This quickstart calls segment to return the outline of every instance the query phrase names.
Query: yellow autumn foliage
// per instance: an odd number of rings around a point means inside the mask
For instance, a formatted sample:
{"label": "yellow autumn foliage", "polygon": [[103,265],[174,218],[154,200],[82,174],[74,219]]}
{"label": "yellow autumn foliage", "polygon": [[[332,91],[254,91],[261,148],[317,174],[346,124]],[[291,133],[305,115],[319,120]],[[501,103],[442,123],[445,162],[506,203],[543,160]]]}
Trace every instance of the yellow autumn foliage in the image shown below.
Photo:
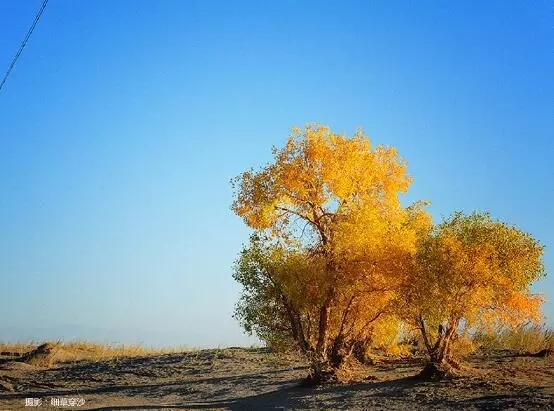
{"label": "yellow autumn foliage", "polygon": [[231,181],[235,190],[232,209],[255,233],[236,262],[234,278],[243,285],[243,293],[234,314],[244,328],[274,346],[299,348],[310,359],[313,375],[322,375],[328,368],[337,369],[349,355],[372,346],[385,346],[392,352],[401,328],[420,331],[431,361],[439,362],[451,360],[453,351],[468,352],[472,347],[465,338],[470,330],[488,327],[513,326],[540,320],[542,297],[530,293],[529,286],[544,274],[542,262],[543,247],[529,235],[514,227],[491,219],[488,214],[456,214],[435,227],[426,208],[427,202],[419,201],[406,207],[401,204],[400,195],[406,193],[413,180],[407,173],[407,164],[393,147],[373,146],[360,129],[351,137],[334,133],[328,127],[310,123],[305,128],[293,128],[284,148],[273,148],[274,161],[256,171],[251,168]]}
{"label": "yellow autumn foliage", "polygon": [[542,297],[530,293],[529,286],[544,274],[544,267],[541,260],[543,248],[535,239],[515,227],[493,220],[487,213],[474,213],[470,215],[455,213],[452,217],[437,226],[426,236],[422,237],[414,260],[410,281],[406,282],[400,305],[404,311],[404,318],[421,331],[432,361],[442,361],[448,358],[451,350],[450,341],[472,329],[495,328],[501,325],[516,327],[529,322],[540,322]]}
{"label": "yellow autumn foliage", "polygon": [[[261,294],[279,296],[273,301],[265,297],[266,302],[282,307],[283,328],[289,330],[288,338],[295,340],[301,349],[312,357],[314,364],[329,363],[337,367],[359,341],[371,341],[398,328],[398,319],[394,317],[392,304],[401,284],[407,279],[418,236],[430,228],[430,218],[424,209],[424,203],[417,203],[407,208],[401,205],[399,195],[407,191],[413,179],[407,174],[407,166],[394,148],[380,146],[372,149],[369,139],[359,130],[351,138],[333,133],[326,126],[308,124],[304,129],[294,128],[284,148],[273,150],[274,162],[256,172],[250,170],[234,179],[235,197],[232,208],[264,241],[264,261],[272,261],[270,269],[259,267],[250,273],[249,281],[260,283],[254,277],[267,277],[273,291],[258,289]],[[262,296],[256,299],[252,293],[250,300],[244,298],[239,308],[239,317],[252,329],[261,320],[259,315]],[[247,280],[241,276],[243,285]],[[279,331],[283,337],[288,333]]]}

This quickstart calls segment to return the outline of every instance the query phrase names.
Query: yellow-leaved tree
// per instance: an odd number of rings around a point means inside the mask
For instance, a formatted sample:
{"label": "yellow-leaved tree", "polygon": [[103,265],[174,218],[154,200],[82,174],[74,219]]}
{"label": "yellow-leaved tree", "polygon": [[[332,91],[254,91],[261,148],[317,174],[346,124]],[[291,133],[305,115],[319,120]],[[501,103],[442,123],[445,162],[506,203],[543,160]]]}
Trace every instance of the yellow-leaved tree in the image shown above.
{"label": "yellow-leaved tree", "polygon": [[451,365],[457,366],[452,350],[454,341],[465,336],[477,328],[505,326],[518,326],[528,322],[537,322],[541,320],[541,296],[531,294],[530,285],[545,274],[542,259],[543,247],[531,236],[516,228],[492,219],[487,213],[475,213],[468,215],[458,212],[422,236],[413,262],[411,280],[405,282],[403,297],[400,302],[405,320],[420,332],[428,355],[429,362],[422,375],[432,378],[439,378],[449,371]]}
{"label": "yellow-leaved tree", "polygon": [[311,381],[316,383],[334,377],[346,358],[362,345],[369,344],[382,328],[390,333],[391,324],[398,323],[391,306],[409,274],[417,240],[429,228],[431,221],[420,202],[406,208],[400,204],[399,195],[406,192],[411,184],[406,165],[394,148],[380,146],[373,149],[367,137],[360,131],[350,138],[333,133],[326,126],[308,124],[304,129],[294,128],[284,148],[273,150],[274,162],[257,171],[249,170],[234,179],[235,197],[232,208],[255,233],[236,264],[234,277],[245,288],[235,314],[246,330],[273,344],[294,345],[307,355],[311,364]]}

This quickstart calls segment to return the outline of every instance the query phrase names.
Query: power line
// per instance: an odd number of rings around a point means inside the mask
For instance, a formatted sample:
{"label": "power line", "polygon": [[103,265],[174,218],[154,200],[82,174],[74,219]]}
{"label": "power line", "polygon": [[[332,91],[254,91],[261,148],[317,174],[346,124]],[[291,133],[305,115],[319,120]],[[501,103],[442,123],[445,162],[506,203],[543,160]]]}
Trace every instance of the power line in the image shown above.
{"label": "power line", "polygon": [[3,86],[21,54],[28,41],[36,26],[49,0],[43,0],[42,5],[37,14],[22,43],[21,44],[19,49],[12,61],[0,84],[0,92]]}

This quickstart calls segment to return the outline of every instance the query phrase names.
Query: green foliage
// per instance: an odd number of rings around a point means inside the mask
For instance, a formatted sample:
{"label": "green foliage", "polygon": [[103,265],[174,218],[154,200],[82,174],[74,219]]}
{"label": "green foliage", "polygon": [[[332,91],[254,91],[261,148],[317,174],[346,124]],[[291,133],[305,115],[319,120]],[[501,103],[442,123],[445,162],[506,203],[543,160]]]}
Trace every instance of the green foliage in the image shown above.
{"label": "green foliage", "polygon": [[243,291],[235,309],[234,316],[249,335],[255,334],[270,347],[278,351],[283,351],[291,348],[294,344],[293,336],[288,323],[286,308],[282,303],[283,299],[282,289],[279,288],[278,273],[282,268],[271,257],[284,253],[283,249],[275,245],[271,245],[259,235],[255,233],[251,237],[249,246],[244,248],[235,264],[233,278],[243,286]]}

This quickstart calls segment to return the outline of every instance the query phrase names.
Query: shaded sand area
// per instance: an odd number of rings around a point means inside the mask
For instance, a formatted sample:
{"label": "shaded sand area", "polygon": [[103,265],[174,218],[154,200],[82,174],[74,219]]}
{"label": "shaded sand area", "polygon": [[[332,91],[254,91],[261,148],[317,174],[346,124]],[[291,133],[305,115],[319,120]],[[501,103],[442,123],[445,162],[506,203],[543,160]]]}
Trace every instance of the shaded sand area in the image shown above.
{"label": "shaded sand area", "polygon": [[[233,410],[425,410],[442,409],[505,410],[554,409],[554,359],[550,358],[517,357],[507,352],[496,352],[488,356],[474,355],[468,360],[465,376],[435,383],[419,381],[410,377],[421,371],[421,360],[381,359],[371,366],[359,366],[351,373],[357,382],[324,386],[315,388],[299,388],[298,384],[307,373],[307,365],[294,356],[278,356],[265,349],[227,348],[227,349],[143,356],[97,361],[83,361],[54,364],[50,367],[21,363],[5,357],[0,362],[0,410],[31,409],[25,406],[26,398],[42,399],[42,409],[124,410],[128,409]],[[65,398],[84,399],[84,405],[59,407],[51,405],[52,398]]]}

